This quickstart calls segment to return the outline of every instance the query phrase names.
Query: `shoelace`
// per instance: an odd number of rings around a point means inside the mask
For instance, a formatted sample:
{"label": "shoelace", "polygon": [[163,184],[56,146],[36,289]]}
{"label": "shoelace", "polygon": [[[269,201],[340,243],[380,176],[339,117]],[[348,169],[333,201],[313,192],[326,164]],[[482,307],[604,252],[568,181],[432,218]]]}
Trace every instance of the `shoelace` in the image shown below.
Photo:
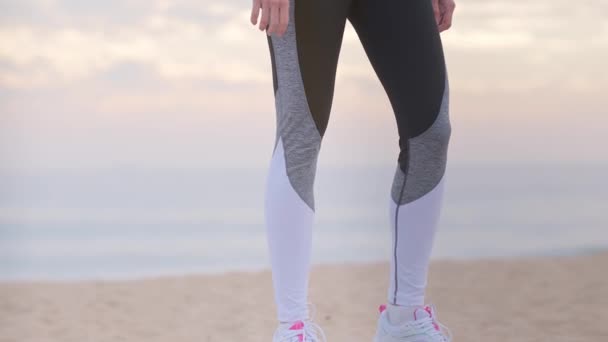
{"label": "shoelace", "polygon": [[[430,317],[426,317],[418,320],[409,322],[411,325],[424,332],[438,341],[445,342],[451,342],[452,338],[452,334],[448,327],[444,325],[437,320]],[[446,332],[447,336],[442,333],[442,330]]]}
{"label": "shoelace", "polygon": [[309,309],[309,313],[310,319],[305,322],[305,332],[306,340],[310,340],[312,342],[326,342],[327,340],[325,335],[323,331],[319,325],[313,321],[314,317],[316,313],[316,308],[313,303],[307,301],[307,305]]}
{"label": "shoelace", "polygon": [[310,319],[303,320],[304,325],[302,330],[291,330],[284,332],[283,338],[281,342],[300,342],[299,336],[303,334],[305,342],[327,342],[327,339],[323,331],[319,325],[313,321],[314,315],[316,312],[316,307],[311,302],[307,302],[307,306],[309,307],[309,313]]}
{"label": "shoelace", "polygon": [[308,321],[304,323],[304,330],[306,338],[305,341],[316,342],[327,342],[327,340],[325,335],[323,331],[317,323],[310,321]]}
{"label": "shoelace", "polygon": [[326,336],[323,331],[318,324],[309,320],[304,320],[304,325],[302,330],[289,330],[283,333],[281,342],[301,342],[300,337],[303,334],[305,342],[327,342]]}

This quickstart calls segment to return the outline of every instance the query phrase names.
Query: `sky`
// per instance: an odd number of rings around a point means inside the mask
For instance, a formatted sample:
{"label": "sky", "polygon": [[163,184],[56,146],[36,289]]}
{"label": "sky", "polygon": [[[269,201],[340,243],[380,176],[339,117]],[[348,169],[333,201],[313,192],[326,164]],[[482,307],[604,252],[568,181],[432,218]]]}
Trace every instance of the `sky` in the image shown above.
{"label": "sky", "polygon": [[[242,252],[245,245],[263,257],[263,186],[275,139],[275,114],[270,56],[266,36],[249,22],[251,0],[0,0],[0,257],[0,264],[18,269],[30,261],[44,273],[54,261],[59,270],[97,269],[91,262],[102,255],[112,268],[125,261],[185,264],[220,261],[227,250]],[[458,0],[452,29],[442,34],[450,84],[450,118],[452,129],[448,160],[449,176],[446,207],[437,249],[439,255],[488,254],[529,250],[607,246],[600,232],[605,232],[608,105],[608,1],[602,0]],[[351,26],[347,24],[339,62],[333,106],[320,154],[317,187],[320,231],[317,255],[333,256],[336,249],[360,255],[361,242],[377,241],[372,255],[384,254],[387,237],[376,232],[385,223],[385,204],[398,154],[397,128],[390,104]],[[343,240],[340,227],[349,229],[353,240]]]}
{"label": "sky", "polygon": [[[65,0],[0,0],[0,166],[13,169],[62,168],[85,168],[122,166],[194,168],[266,167],[273,145],[275,124],[271,69],[266,36],[249,23],[251,1],[237,0],[119,0],[91,1]],[[442,35],[450,79],[452,136],[449,162],[459,164],[484,163],[608,163],[606,128],[608,122],[606,92],[608,88],[608,2],[601,0],[582,0],[575,3],[564,0],[458,0],[453,27]],[[398,150],[396,125],[388,100],[367,59],[352,27],[348,24],[340,57],[333,107],[319,162],[325,165],[380,165],[395,163]]]}

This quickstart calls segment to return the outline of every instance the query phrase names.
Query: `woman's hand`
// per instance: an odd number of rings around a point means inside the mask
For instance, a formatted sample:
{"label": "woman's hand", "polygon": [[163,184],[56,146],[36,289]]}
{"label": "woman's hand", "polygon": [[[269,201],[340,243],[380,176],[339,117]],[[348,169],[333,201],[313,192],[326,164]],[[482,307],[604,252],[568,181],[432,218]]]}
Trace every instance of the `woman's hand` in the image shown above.
{"label": "woman's hand", "polygon": [[262,12],[259,24],[259,28],[261,31],[266,30],[267,35],[275,33],[281,36],[284,34],[287,28],[289,19],[289,0],[253,0],[253,5],[250,19],[252,24],[256,25],[258,21],[258,17],[260,16],[260,9]]}
{"label": "woman's hand", "polygon": [[432,3],[434,11],[435,18],[440,32],[444,31],[450,28],[452,24],[452,18],[455,7],[455,3],[454,0],[432,0]]}

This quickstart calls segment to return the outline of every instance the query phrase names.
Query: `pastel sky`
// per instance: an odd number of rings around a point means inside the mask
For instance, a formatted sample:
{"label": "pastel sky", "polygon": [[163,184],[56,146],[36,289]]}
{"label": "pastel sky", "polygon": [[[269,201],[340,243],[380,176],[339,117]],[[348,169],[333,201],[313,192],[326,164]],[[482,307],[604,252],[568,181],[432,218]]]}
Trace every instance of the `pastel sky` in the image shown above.
{"label": "pastel sky", "polygon": [[[250,0],[115,0],[93,1],[67,0],[0,0],[0,166],[12,168],[54,167],[91,167],[115,165],[194,167],[265,166],[269,158],[274,137],[274,108],[267,38],[249,23]],[[442,36],[449,69],[453,134],[450,159],[455,163],[570,162],[607,162],[608,82],[608,2],[601,0],[509,0],[459,0],[453,28]],[[388,101],[366,58],[354,31],[348,24],[340,58],[333,109],[320,160],[327,164],[395,163],[397,151],[396,126]]]}

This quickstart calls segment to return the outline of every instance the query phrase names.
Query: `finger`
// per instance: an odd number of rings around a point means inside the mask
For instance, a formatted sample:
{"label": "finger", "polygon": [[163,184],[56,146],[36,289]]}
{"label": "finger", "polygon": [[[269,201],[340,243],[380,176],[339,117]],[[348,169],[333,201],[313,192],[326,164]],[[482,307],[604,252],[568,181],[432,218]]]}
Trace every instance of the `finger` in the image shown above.
{"label": "finger", "polygon": [[261,3],[259,2],[262,0],[253,0],[252,10],[251,13],[250,20],[253,25],[256,25],[258,20]]}
{"label": "finger", "polygon": [[259,26],[259,29],[262,31],[267,29],[269,23],[270,9],[270,1],[268,0],[263,0],[262,3],[262,14]]}
{"label": "finger", "polygon": [[436,21],[436,24],[439,25],[441,21],[441,14],[439,8],[438,0],[432,0],[432,4],[434,16]]}
{"label": "finger", "polygon": [[451,27],[452,23],[452,18],[450,15],[446,13],[442,18],[442,21],[438,28],[439,28],[439,32],[442,32],[449,29]]}
{"label": "finger", "polygon": [[287,30],[289,19],[289,2],[286,2],[285,5],[280,8],[280,15],[279,30],[278,35],[283,35]]}
{"label": "finger", "polygon": [[267,30],[267,34],[270,35],[270,34],[275,33],[278,28],[279,24],[279,9],[278,5],[273,5],[270,10],[270,20],[269,29]]}
{"label": "finger", "polygon": [[442,14],[442,18],[441,22],[439,26],[439,30],[440,32],[444,31],[448,29],[452,26],[453,13],[454,13],[455,6],[453,2],[446,4],[446,6]]}

